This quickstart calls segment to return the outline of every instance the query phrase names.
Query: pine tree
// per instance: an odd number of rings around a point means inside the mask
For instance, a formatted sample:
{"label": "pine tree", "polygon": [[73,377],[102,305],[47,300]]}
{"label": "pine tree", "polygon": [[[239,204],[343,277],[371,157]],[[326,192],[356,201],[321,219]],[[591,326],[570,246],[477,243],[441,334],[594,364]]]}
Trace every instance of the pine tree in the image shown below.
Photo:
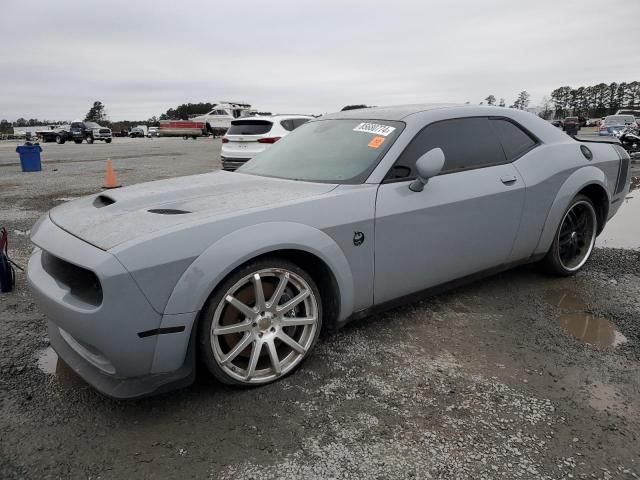
{"label": "pine tree", "polygon": [[95,101],[86,116],[84,121],[90,121],[98,123],[104,122],[106,120],[105,109],[104,105],[99,101]]}
{"label": "pine tree", "polygon": [[495,96],[491,94],[484,99],[487,103],[487,105],[493,106],[496,102],[496,98]]}

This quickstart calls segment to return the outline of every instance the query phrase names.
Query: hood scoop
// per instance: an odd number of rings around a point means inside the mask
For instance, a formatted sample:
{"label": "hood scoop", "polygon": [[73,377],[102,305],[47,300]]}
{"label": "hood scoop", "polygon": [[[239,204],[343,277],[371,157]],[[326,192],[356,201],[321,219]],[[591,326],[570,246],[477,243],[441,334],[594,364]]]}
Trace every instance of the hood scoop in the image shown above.
{"label": "hood scoop", "polygon": [[94,199],[93,204],[96,208],[100,208],[116,203],[116,200],[109,196],[102,194],[103,195],[99,195]]}
{"label": "hood scoop", "polygon": [[163,215],[175,215],[188,214],[193,212],[177,209],[163,208],[161,209],[154,209],[146,210],[150,213],[158,214]]}

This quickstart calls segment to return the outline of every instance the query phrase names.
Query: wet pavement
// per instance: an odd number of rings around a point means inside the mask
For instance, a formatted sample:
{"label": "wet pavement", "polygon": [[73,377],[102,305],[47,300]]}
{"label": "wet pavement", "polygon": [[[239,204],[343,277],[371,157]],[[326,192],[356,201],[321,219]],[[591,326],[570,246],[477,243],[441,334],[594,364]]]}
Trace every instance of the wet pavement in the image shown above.
{"label": "wet pavement", "polygon": [[577,339],[583,342],[602,347],[614,347],[627,342],[626,337],[617,330],[615,326],[607,319],[595,316],[588,312],[586,303],[571,290],[557,290],[549,293],[548,299],[560,312],[558,319],[561,326],[570,334]]}
{"label": "wet pavement", "polygon": [[598,238],[597,245],[602,247],[617,248],[640,249],[640,190],[634,190],[627,195],[619,211],[607,225],[606,229]]}

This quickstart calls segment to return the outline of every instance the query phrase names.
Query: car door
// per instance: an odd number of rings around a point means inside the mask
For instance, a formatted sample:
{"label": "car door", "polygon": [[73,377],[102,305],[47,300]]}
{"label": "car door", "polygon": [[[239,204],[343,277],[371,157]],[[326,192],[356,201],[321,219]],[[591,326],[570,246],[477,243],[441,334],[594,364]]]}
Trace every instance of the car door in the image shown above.
{"label": "car door", "polygon": [[[508,261],[518,230],[524,202],[525,186],[516,168],[508,162],[501,144],[488,118],[476,117],[447,120],[434,123],[421,130],[407,146],[379,188],[376,204],[375,231],[375,265],[374,302],[378,304],[408,294],[435,286],[501,265]],[[445,164],[441,173],[429,180],[422,192],[413,192],[408,187],[415,174],[415,162],[423,154],[438,146],[445,153]]]}

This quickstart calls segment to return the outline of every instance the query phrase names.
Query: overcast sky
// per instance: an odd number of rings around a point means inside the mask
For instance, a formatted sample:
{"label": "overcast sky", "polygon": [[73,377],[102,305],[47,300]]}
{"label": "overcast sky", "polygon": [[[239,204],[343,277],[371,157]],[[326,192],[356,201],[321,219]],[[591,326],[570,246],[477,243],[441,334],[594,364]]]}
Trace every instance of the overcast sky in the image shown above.
{"label": "overcast sky", "polygon": [[95,99],[105,103],[110,120],[145,119],[182,103],[226,100],[246,101],[261,110],[285,113],[323,113],[339,110],[343,105],[357,103],[376,105],[424,102],[480,102],[490,93],[511,103],[521,89],[531,92],[533,105],[557,86],[640,80],[640,0],[605,2],[601,0],[418,0],[354,1],[350,0],[192,1],[32,1],[0,0],[0,119],[33,118],[70,120],[84,116]]}

